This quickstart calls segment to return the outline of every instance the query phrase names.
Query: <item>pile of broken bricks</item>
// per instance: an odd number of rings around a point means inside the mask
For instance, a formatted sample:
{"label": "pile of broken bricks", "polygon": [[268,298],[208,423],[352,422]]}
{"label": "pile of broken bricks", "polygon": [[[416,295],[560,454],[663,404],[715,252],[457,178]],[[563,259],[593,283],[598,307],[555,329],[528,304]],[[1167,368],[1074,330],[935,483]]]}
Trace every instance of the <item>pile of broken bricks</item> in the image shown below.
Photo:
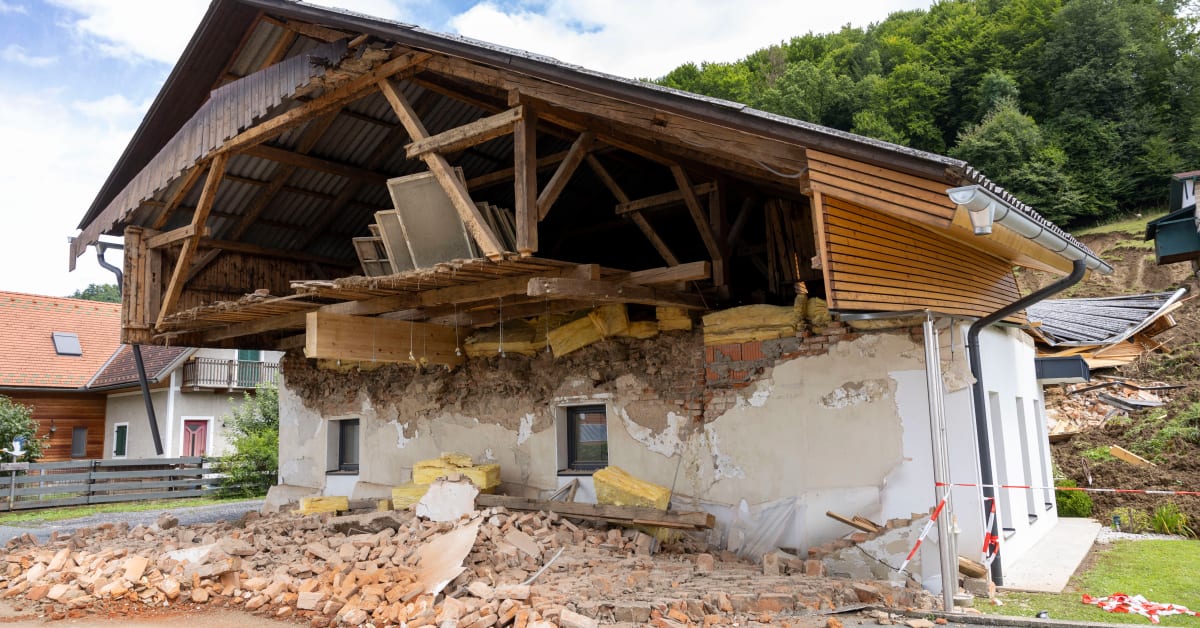
{"label": "pile of broken bricks", "polygon": [[552,513],[520,513],[493,506],[441,524],[423,519],[410,512],[390,511],[347,516],[250,513],[240,521],[177,527],[169,516],[150,527],[107,524],[65,536],[54,535],[43,545],[27,535],[8,542],[0,582],[0,597],[36,607],[52,618],[98,611],[136,613],[139,607],[231,607],[314,626],[449,626],[584,627],[608,624],[675,626],[797,622],[806,614],[864,603],[921,609],[933,608],[937,601],[917,587],[893,588],[882,582],[860,582],[805,575],[802,565],[775,567],[772,574],[727,552],[707,553],[692,540],[669,544],[657,552],[652,537],[637,531],[571,522]]}

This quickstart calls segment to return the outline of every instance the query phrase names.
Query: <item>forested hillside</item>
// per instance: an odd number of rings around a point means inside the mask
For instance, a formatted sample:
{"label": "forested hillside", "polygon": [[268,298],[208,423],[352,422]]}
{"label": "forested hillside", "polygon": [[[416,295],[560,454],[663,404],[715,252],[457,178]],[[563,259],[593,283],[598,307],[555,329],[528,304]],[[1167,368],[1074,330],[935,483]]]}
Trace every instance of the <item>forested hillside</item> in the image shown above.
{"label": "forested hillside", "polygon": [[1077,227],[1134,210],[1165,206],[1170,173],[1200,168],[1200,0],[944,0],[929,9],[894,13],[881,23],[824,34],[808,34],[765,48],[733,63],[684,64],[657,81],[663,85],[737,101],[761,109],[965,160],[1060,224]]}

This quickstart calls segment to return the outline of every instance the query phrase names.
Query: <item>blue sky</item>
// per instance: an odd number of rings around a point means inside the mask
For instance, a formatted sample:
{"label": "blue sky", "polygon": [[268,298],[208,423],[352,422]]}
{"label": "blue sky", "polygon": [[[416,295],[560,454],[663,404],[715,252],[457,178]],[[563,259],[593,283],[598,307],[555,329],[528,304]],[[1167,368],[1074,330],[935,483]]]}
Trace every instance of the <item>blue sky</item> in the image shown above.
{"label": "blue sky", "polygon": [[[67,273],[67,240],[95,196],[206,10],[208,0],[0,0],[0,234],[0,290],[64,296],[91,283],[112,282],[112,276],[97,265],[93,252],[80,259],[75,273]],[[658,77],[685,61],[731,61],[767,45],[811,31],[828,32],[848,23],[861,26],[884,19],[890,12],[928,6],[930,0],[846,0],[838,3],[809,0],[690,0],[538,0],[529,2],[456,0],[323,0],[315,2],[542,53],[590,68],[630,77]]]}

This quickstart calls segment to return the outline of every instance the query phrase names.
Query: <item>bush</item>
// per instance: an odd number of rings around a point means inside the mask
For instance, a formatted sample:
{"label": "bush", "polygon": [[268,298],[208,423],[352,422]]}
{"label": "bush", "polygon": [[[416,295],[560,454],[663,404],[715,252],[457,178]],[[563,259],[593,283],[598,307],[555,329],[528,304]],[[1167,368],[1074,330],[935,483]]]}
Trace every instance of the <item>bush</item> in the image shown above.
{"label": "bush", "polygon": [[1188,525],[1188,518],[1173,501],[1167,503],[1155,509],[1152,519],[1152,525],[1155,532],[1195,538],[1196,534]]}
{"label": "bush", "polygon": [[233,410],[232,416],[224,417],[228,437],[232,452],[223,458],[218,465],[218,470],[226,475],[223,485],[223,493],[230,495],[262,495],[277,482],[279,426],[278,391],[274,385],[264,384],[257,387],[255,394],[245,393],[243,403]]}
{"label": "bush", "polygon": [[[1090,517],[1093,511],[1093,499],[1084,491],[1070,491],[1056,490],[1055,495],[1058,514],[1063,517]],[[1071,479],[1062,479],[1057,482],[1056,486],[1072,488],[1078,485]]]}
{"label": "bush", "polygon": [[[19,437],[24,437],[26,441],[23,448],[26,453],[18,460],[32,462],[41,457],[44,444],[43,440],[36,438],[36,433],[39,427],[37,421],[32,419],[32,409],[28,406],[14,401],[8,397],[0,395],[0,447],[11,448],[14,440]],[[4,462],[11,462],[11,456],[6,454],[2,456]]]}
{"label": "bush", "polygon": [[1119,507],[1110,511],[1108,520],[1102,523],[1110,522],[1114,518],[1119,518],[1121,530],[1125,532],[1136,533],[1142,533],[1152,530],[1151,517],[1146,511],[1140,509],[1129,507]]}

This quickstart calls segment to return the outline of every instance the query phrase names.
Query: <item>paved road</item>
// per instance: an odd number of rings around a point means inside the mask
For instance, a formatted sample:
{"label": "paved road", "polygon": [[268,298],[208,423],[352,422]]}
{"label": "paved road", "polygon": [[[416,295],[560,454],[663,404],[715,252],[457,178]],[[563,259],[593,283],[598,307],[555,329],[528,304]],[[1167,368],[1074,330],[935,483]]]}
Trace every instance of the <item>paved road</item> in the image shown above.
{"label": "paved road", "polygon": [[259,510],[264,502],[260,499],[191,507],[177,507],[165,502],[161,509],[122,513],[107,513],[43,523],[28,523],[17,526],[0,525],[0,544],[25,533],[30,533],[41,541],[46,541],[54,530],[63,533],[83,527],[94,527],[104,523],[113,523],[126,522],[132,527],[140,524],[148,526],[154,523],[162,513],[170,512],[179,518],[180,524],[187,525],[237,519],[247,512]]}

